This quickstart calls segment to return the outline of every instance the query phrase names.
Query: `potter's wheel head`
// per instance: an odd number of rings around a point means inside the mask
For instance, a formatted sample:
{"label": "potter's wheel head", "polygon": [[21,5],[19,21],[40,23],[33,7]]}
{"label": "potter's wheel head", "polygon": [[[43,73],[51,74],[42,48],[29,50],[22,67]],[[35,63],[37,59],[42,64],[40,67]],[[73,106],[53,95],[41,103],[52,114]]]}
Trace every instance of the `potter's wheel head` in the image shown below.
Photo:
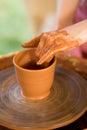
{"label": "potter's wheel head", "polygon": [[74,72],[67,69],[61,67],[57,67],[54,82],[51,91],[50,95],[47,97],[43,99],[34,101],[30,100],[26,100],[22,95],[21,91],[18,85],[15,77],[14,68],[9,68],[5,70],[0,72],[0,75],[2,75],[0,87],[0,93],[1,91],[0,98],[0,123],[3,124],[3,125],[13,129],[18,129],[18,128],[22,130],[37,129],[39,130],[39,128],[42,130],[46,129],[50,129],[57,128],[67,125],[71,123],[77,119],[86,111],[87,107],[87,99],[86,95],[87,89],[87,84],[85,80],[77,74]]}

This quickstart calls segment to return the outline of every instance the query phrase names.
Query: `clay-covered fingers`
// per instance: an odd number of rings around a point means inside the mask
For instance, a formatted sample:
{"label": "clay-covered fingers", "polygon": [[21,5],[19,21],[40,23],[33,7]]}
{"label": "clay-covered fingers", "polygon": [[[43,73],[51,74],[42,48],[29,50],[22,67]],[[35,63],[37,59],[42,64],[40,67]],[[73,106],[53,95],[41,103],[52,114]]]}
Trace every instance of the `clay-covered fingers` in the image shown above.
{"label": "clay-covered fingers", "polygon": [[55,44],[52,44],[48,49],[41,57],[37,63],[39,65],[40,65],[46,62],[50,62],[52,58],[53,58],[57,50],[55,49],[57,49]]}
{"label": "clay-covered fingers", "polygon": [[48,34],[47,34],[46,38],[44,42],[45,42],[42,50],[40,54],[39,54],[41,58],[53,45],[54,47],[54,44],[58,44],[58,45],[63,43],[60,42],[64,41],[63,42],[65,41],[63,40],[62,39],[63,36],[65,40],[68,35],[65,31],[60,32],[56,31],[55,32],[51,32]]}
{"label": "clay-covered fingers", "polygon": [[48,33],[44,33],[44,35],[43,35],[37,48],[37,51],[39,58],[43,56],[48,50],[50,47],[50,46],[54,44],[54,40],[58,37],[57,32],[46,32]]}
{"label": "clay-covered fingers", "polygon": [[69,35],[64,31],[60,32],[56,31],[55,32],[51,32],[46,35],[44,36],[46,36],[44,41],[43,39],[43,41],[44,43],[42,49],[39,54],[39,59],[40,59],[37,64],[43,64],[45,62],[50,62],[50,61],[55,54],[57,51],[58,53],[58,49],[59,49],[59,53],[60,52],[65,49],[66,49],[66,45],[63,44],[66,43],[66,37]]}
{"label": "clay-covered fingers", "polygon": [[39,35],[34,38],[30,41],[26,42],[22,44],[22,47],[26,48],[30,48],[37,47],[43,34],[43,33]]}
{"label": "clay-covered fingers", "polygon": [[44,54],[45,54],[54,43],[54,42],[56,35],[57,34],[48,34],[46,38],[45,43],[42,50],[40,54],[39,54],[41,58]]}
{"label": "clay-covered fingers", "polygon": [[58,53],[59,54],[70,50],[76,46],[78,46],[79,42],[76,40],[72,41],[74,40],[68,40],[59,38],[54,40],[54,44],[50,45],[48,49],[49,50],[44,51],[46,52],[42,54],[44,55],[42,55],[37,63],[39,65],[40,65],[46,62],[51,61],[52,57],[53,57]]}
{"label": "clay-covered fingers", "polygon": [[36,52],[35,52],[38,57],[40,57],[41,54],[44,50],[44,48],[46,44],[47,38],[49,34],[49,32],[47,32],[43,34],[37,47]]}

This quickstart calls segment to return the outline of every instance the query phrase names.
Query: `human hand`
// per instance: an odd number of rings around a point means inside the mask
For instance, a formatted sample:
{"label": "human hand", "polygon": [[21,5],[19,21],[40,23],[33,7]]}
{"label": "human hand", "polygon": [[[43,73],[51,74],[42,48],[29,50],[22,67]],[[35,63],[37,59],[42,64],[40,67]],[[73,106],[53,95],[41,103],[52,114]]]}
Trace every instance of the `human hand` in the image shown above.
{"label": "human hand", "polygon": [[78,44],[78,40],[72,40],[74,39],[70,36],[69,35],[66,31],[62,31],[54,30],[56,31],[48,32],[44,33],[36,37],[30,41],[26,43],[22,44],[22,46],[26,48],[37,47],[36,50],[35,54],[36,54],[37,57],[39,57],[39,62],[38,60],[37,64],[43,64],[45,62],[50,62],[52,58],[53,58],[56,53],[58,53],[58,54],[69,50],[76,46],[78,46],[79,42]]}
{"label": "human hand", "polygon": [[36,51],[35,53],[39,60],[38,60],[37,64],[42,64],[46,62],[50,62],[50,61],[56,53],[60,54],[59,53],[65,52],[81,45],[86,42],[87,42],[87,20],[83,20],[85,21],[82,21],[78,23],[65,28],[61,30],[57,30],[49,32],[43,33],[35,38],[29,42],[27,43],[25,43],[21,46],[26,47],[36,47]]}

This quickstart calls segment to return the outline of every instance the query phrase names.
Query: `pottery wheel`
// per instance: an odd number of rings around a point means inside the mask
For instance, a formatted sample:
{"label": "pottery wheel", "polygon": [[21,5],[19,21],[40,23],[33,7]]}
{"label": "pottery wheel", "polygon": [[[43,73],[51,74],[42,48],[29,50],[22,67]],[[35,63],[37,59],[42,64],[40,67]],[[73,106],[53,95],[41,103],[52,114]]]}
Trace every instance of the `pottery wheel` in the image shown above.
{"label": "pottery wheel", "polygon": [[81,116],[82,116],[87,109],[87,99],[86,95],[87,89],[87,84],[85,80],[80,76],[74,72],[70,70],[61,67],[57,67],[56,70],[54,82],[49,96],[43,99],[35,101],[29,100],[27,100],[22,96],[21,91],[18,84],[16,80],[14,69],[15,68],[11,67],[10,68],[0,71],[0,124],[13,129],[17,129],[19,128],[24,130],[35,129],[42,129],[40,130],[47,129],[52,129],[61,127],[69,124],[76,120]]}

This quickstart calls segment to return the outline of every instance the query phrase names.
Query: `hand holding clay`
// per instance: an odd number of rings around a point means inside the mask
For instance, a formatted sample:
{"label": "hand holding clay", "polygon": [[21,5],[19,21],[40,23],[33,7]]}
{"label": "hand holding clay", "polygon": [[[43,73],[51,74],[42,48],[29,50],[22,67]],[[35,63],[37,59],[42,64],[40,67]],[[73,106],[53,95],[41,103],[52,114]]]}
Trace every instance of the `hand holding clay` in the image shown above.
{"label": "hand holding clay", "polygon": [[25,43],[21,46],[28,48],[31,47],[37,47],[36,52],[35,52],[37,57],[39,57],[39,62],[38,60],[37,64],[42,64],[46,62],[50,62],[50,61],[56,53],[60,53],[65,52],[74,48],[81,45],[85,42],[87,41],[87,20],[85,20],[83,21],[78,23],[71,26],[70,26],[58,31],[58,30],[50,32],[48,32],[44,33],[39,36],[38,36],[30,41],[31,42]]}

